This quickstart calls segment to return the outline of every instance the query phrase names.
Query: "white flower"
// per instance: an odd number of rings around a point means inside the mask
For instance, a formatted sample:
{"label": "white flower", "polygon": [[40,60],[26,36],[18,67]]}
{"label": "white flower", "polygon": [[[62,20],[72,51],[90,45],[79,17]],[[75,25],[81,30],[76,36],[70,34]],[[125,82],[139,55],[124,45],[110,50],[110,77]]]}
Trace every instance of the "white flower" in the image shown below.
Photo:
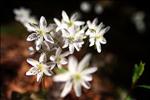
{"label": "white flower", "polygon": [[102,28],[104,27],[103,23],[99,23],[101,24],[97,25],[98,20],[96,19],[94,19],[92,23],[89,21],[87,21],[88,29],[86,33],[86,35],[90,36],[89,37],[89,41],[90,43],[89,47],[90,46],[96,45],[96,48],[99,53],[101,52],[101,47],[100,42],[102,44],[106,44],[106,40],[103,35],[111,28],[108,26],[106,28]]}
{"label": "white flower", "polygon": [[85,36],[84,33],[86,28],[85,27],[80,30],[80,28],[76,29],[63,30],[62,33],[63,39],[64,37],[64,42],[65,42],[63,46],[63,48],[69,47],[69,50],[71,54],[74,52],[74,47],[78,52],[84,43],[83,38],[84,40]]}
{"label": "white flower", "polygon": [[144,33],[146,29],[146,25],[144,21],[145,15],[146,14],[142,11],[137,11],[139,12],[135,12],[132,16],[132,21],[134,25],[135,23],[135,26],[138,32],[140,33]]}
{"label": "white flower", "polygon": [[38,83],[41,79],[43,75],[44,74],[48,76],[51,76],[52,74],[51,70],[50,69],[50,65],[49,67],[46,63],[46,57],[45,53],[42,53],[39,59],[39,61],[37,61],[33,59],[29,58],[28,60],[27,58],[27,62],[33,66],[34,67],[30,68],[31,69],[27,72],[26,73],[27,76],[33,75],[37,75],[37,81]]}
{"label": "white flower", "polygon": [[102,14],[102,13],[104,10],[103,6],[99,3],[98,2],[95,6],[95,13],[98,14]]}
{"label": "white flower", "polygon": [[27,29],[31,31],[32,32],[34,32],[27,37],[27,41],[31,41],[35,40],[36,46],[36,50],[39,50],[40,49],[42,44],[44,40],[50,43],[54,43],[54,41],[49,32],[50,32],[52,28],[50,27],[52,26],[48,26],[47,28],[47,23],[44,17],[42,15],[41,19],[40,17],[39,26],[35,26],[37,25],[27,23],[26,25]]}
{"label": "white flower", "polygon": [[64,58],[70,54],[69,52],[65,52],[62,54],[61,55],[62,49],[59,47],[56,51],[55,55],[50,56],[50,60],[54,62],[56,65],[57,63],[57,67],[60,68],[61,68],[61,65],[63,65],[67,64],[67,60],[68,59]]}
{"label": "white flower", "polygon": [[82,21],[77,21],[78,15],[77,13],[76,13],[71,16],[71,18],[69,18],[65,11],[62,11],[62,20],[60,21],[56,18],[54,18],[54,20],[58,27],[56,28],[56,32],[60,30],[63,31],[61,30],[66,29],[74,27],[78,27],[84,24],[84,22]]}
{"label": "white flower", "polygon": [[80,4],[80,8],[83,12],[88,13],[90,12],[92,7],[90,3],[86,1],[84,1]]}
{"label": "white flower", "polygon": [[77,59],[75,57],[71,56],[69,58],[68,67],[68,71],[64,73],[56,75],[53,79],[55,80],[53,81],[60,82],[66,82],[65,86],[61,94],[61,97],[65,97],[71,90],[73,86],[76,96],[78,96],[78,98],[81,94],[81,86],[82,86],[87,89],[91,88],[90,87],[89,81],[93,80],[92,79],[92,78],[91,74],[95,72],[97,69],[97,67],[95,67],[84,69],[89,65],[89,61],[91,57],[91,56],[92,55],[88,54],[80,61],[79,65]]}
{"label": "white flower", "polygon": [[19,9],[14,9],[14,11],[13,9],[15,16],[16,14],[15,19],[20,22],[24,25],[27,23],[30,23],[37,24],[37,21],[35,17],[34,16],[30,16],[31,11],[29,9],[21,8]]}

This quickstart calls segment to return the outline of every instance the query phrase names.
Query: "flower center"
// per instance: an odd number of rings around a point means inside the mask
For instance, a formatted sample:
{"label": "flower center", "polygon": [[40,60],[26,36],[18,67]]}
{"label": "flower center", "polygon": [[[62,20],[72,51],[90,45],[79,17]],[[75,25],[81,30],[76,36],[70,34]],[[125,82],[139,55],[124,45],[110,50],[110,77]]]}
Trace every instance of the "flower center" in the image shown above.
{"label": "flower center", "polygon": [[73,25],[73,21],[70,21],[68,24],[69,28],[70,27]]}
{"label": "flower center", "polygon": [[95,37],[95,39],[99,39],[103,37],[102,36],[98,34],[96,34]]}
{"label": "flower center", "polygon": [[38,65],[38,70],[41,72],[43,69],[43,65],[41,64]]}
{"label": "flower center", "polygon": [[94,33],[97,31],[94,29],[90,29],[91,32]]}
{"label": "flower center", "polygon": [[57,57],[56,62],[60,63],[59,62],[61,61],[61,57]]}
{"label": "flower center", "polygon": [[74,36],[69,36],[71,37],[68,37],[69,42],[73,42],[75,40]]}
{"label": "flower center", "polygon": [[79,81],[81,79],[81,75],[78,73],[76,73],[76,75],[75,73],[73,77],[75,81]]}
{"label": "flower center", "polygon": [[44,31],[40,29],[39,31],[38,29],[38,33],[41,35],[44,35],[46,33]]}

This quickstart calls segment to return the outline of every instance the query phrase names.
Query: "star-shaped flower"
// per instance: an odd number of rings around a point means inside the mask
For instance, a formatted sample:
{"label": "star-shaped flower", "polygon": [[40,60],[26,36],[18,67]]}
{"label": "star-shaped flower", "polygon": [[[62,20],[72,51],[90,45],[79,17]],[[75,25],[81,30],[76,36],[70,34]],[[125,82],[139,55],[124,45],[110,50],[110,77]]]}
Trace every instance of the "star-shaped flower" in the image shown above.
{"label": "star-shaped flower", "polygon": [[87,21],[88,29],[86,33],[86,35],[90,36],[89,37],[89,41],[90,43],[89,47],[90,46],[96,45],[96,48],[99,53],[101,52],[101,45],[99,44],[106,44],[106,40],[103,35],[111,28],[109,27],[108,25],[105,29],[103,23],[99,23],[101,24],[97,25],[98,20],[96,19],[94,19],[92,23],[89,21]]}
{"label": "star-shaped flower", "polygon": [[90,87],[89,81],[93,80],[92,79],[92,78],[91,74],[95,72],[97,69],[97,67],[85,68],[89,65],[89,61],[91,57],[91,56],[92,55],[88,54],[80,61],[79,65],[77,60],[74,56],[70,56],[69,58],[68,67],[68,71],[61,74],[59,74],[55,76],[54,75],[54,79],[53,77],[54,81],[59,82],[66,82],[63,90],[61,94],[61,97],[65,97],[71,90],[73,86],[76,96],[79,96],[77,97],[81,96],[81,86],[82,86],[87,89],[91,88]]}
{"label": "star-shaped flower", "polygon": [[39,59],[39,61],[35,60],[31,58],[29,58],[28,57],[27,62],[33,66],[33,67],[29,69],[30,70],[26,72],[26,75],[29,76],[33,75],[37,75],[37,82],[39,82],[42,78],[43,74],[48,75],[46,76],[51,76],[52,75],[52,71],[50,70],[51,68],[50,67],[52,66],[48,66],[46,63],[46,57],[45,53],[42,53]]}
{"label": "star-shaped flower", "polygon": [[68,59],[64,58],[70,54],[70,52],[65,52],[62,54],[61,55],[62,49],[60,48],[58,48],[54,56],[53,54],[50,58],[50,60],[54,62],[56,65],[57,63],[57,67],[60,68],[62,67],[60,66],[67,64],[67,60]]}
{"label": "star-shaped flower", "polygon": [[51,30],[52,29],[50,25],[47,27],[47,23],[45,19],[46,18],[42,16],[40,19],[39,26],[37,26],[33,24],[26,24],[27,29],[31,31],[32,32],[34,32],[27,37],[27,41],[31,41],[35,40],[36,48],[36,50],[40,50],[42,44],[44,40],[50,43],[54,43],[54,41],[50,33],[49,33]]}
{"label": "star-shaped flower", "polygon": [[83,39],[85,38],[85,34],[84,33],[86,28],[85,27],[80,30],[80,28],[76,29],[63,30],[62,33],[62,37],[64,38],[64,42],[65,42],[63,46],[63,48],[69,47],[69,50],[71,54],[74,52],[74,47],[78,52],[84,43]]}
{"label": "star-shaped flower", "polygon": [[60,30],[62,31],[64,29],[68,29],[74,27],[78,27],[85,24],[84,23],[83,21],[77,21],[78,15],[79,14],[75,13],[69,18],[66,12],[64,11],[62,11],[62,20],[60,21],[56,18],[54,18],[54,20],[57,25],[56,32]]}
{"label": "star-shaped flower", "polygon": [[14,11],[13,9],[15,16],[16,14],[15,19],[20,22],[24,25],[27,23],[30,23],[37,24],[37,21],[35,17],[30,15],[31,11],[28,9],[26,9],[22,7],[18,9],[14,9]]}

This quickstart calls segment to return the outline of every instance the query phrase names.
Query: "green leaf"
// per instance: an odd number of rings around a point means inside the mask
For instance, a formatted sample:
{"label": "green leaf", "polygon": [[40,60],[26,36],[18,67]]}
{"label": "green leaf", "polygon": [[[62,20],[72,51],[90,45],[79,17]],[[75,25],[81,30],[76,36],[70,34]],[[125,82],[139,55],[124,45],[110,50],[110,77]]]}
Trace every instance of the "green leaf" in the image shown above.
{"label": "green leaf", "polygon": [[144,68],[145,64],[141,62],[140,63],[139,65],[135,64],[133,72],[132,81],[132,85],[134,85],[143,73],[144,72]]}
{"label": "green leaf", "polygon": [[138,87],[141,87],[146,89],[150,89],[150,85],[138,85]]}

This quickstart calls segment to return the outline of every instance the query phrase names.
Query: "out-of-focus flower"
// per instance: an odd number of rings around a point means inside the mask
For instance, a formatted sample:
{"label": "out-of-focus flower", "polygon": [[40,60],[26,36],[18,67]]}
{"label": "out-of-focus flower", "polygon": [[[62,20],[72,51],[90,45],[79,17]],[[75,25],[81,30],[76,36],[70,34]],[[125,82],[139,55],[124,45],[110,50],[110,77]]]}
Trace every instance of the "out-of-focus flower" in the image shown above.
{"label": "out-of-focus flower", "polygon": [[37,24],[38,23],[37,19],[33,16],[30,16],[31,11],[28,9],[26,9],[22,7],[19,9],[14,9],[14,11],[13,9],[15,16],[16,14],[15,19],[20,22],[24,25],[27,23]]}
{"label": "out-of-focus flower", "polygon": [[91,6],[89,2],[85,1],[80,4],[80,8],[83,12],[87,13],[90,12],[91,8]]}
{"label": "out-of-focus flower", "polygon": [[66,60],[68,59],[64,58],[70,54],[70,52],[66,52],[62,54],[61,55],[62,49],[60,48],[58,48],[54,56],[53,54],[50,58],[50,60],[54,62],[56,64],[57,64],[58,69],[59,68],[63,67],[61,66],[67,64],[68,61]]}
{"label": "out-of-focus flower", "polygon": [[96,4],[94,9],[96,14],[101,14],[103,12],[103,8],[101,4],[97,3],[99,4]]}
{"label": "out-of-focus flower", "polygon": [[145,13],[141,11],[137,11],[139,12],[134,13],[132,17],[132,20],[135,25],[136,28],[139,33],[143,33],[146,29],[146,26],[144,22],[145,14]]}
{"label": "out-of-focus flower", "polygon": [[111,28],[108,26],[106,28],[102,28],[104,27],[103,23],[99,23],[101,24],[97,25],[98,20],[96,19],[94,19],[92,23],[89,21],[87,21],[88,29],[86,33],[86,35],[90,36],[89,37],[89,41],[90,43],[89,47],[90,46],[96,45],[96,48],[99,53],[101,52],[101,45],[99,44],[106,44],[106,40],[103,35]]}
{"label": "out-of-focus flower", "polygon": [[50,43],[54,43],[54,42],[53,38],[52,38],[50,33],[49,33],[51,30],[52,29],[51,26],[47,26],[47,23],[45,17],[42,16],[40,19],[39,24],[39,26],[35,26],[37,25],[27,23],[26,26],[29,31],[30,29],[30,32],[34,32],[27,37],[27,41],[31,41],[35,40],[36,48],[36,50],[40,50],[41,46],[43,42],[43,40],[44,40]]}
{"label": "out-of-focus flower", "polygon": [[55,76],[54,75],[54,79],[53,77],[54,81],[59,82],[66,82],[65,85],[65,86],[61,94],[61,97],[64,97],[71,91],[72,87],[72,85],[75,91],[76,96],[78,96],[78,98],[81,94],[81,86],[82,86],[87,89],[91,88],[90,87],[90,83],[88,82],[92,80],[92,78],[91,74],[95,72],[97,69],[97,67],[87,68],[85,68],[89,65],[89,61],[91,57],[91,56],[92,55],[88,54],[80,61],[79,65],[77,60],[74,56],[70,56],[69,58],[68,67],[68,71],[61,74],[59,74]]}
{"label": "out-of-focus flower", "polygon": [[28,48],[30,55],[33,55],[35,53],[35,49],[31,46]]}
{"label": "out-of-focus flower", "polygon": [[66,30],[70,28],[78,27],[79,26],[84,25],[84,22],[82,21],[77,21],[78,15],[77,13],[74,14],[69,18],[66,12],[64,11],[62,11],[62,20],[60,21],[56,18],[54,18],[54,20],[57,25],[56,32],[60,30],[62,31],[63,29],[67,29]]}
{"label": "out-of-focus flower", "polygon": [[42,53],[39,59],[39,61],[34,60],[34,59],[29,58],[28,57],[27,62],[33,66],[34,67],[30,68],[30,70],[26,72],[27,77],[28,76],[33,75],[37,75],[37,82],[39,82],[42,78],[43,74],[48,75],[46,76],[51,76],[52,75],[52,71],[50,69],[51,66],[48,66],[46,63],[46,58],[47,60],[46,55],[45,53]]}
{"label": "out-of-focus flower", "polygon": [[84,43],[83,39],[85,38],[85,34],[84,34],[86,27],[85,27],[80,30],[80,28],[76,29],[64,30],[62,31],[62,35],[64,39],[64,43],[65,42],[63,46],[63,48],[69,47],[69,50],[71,54],[74,53],[74,47],[78,52]]}

